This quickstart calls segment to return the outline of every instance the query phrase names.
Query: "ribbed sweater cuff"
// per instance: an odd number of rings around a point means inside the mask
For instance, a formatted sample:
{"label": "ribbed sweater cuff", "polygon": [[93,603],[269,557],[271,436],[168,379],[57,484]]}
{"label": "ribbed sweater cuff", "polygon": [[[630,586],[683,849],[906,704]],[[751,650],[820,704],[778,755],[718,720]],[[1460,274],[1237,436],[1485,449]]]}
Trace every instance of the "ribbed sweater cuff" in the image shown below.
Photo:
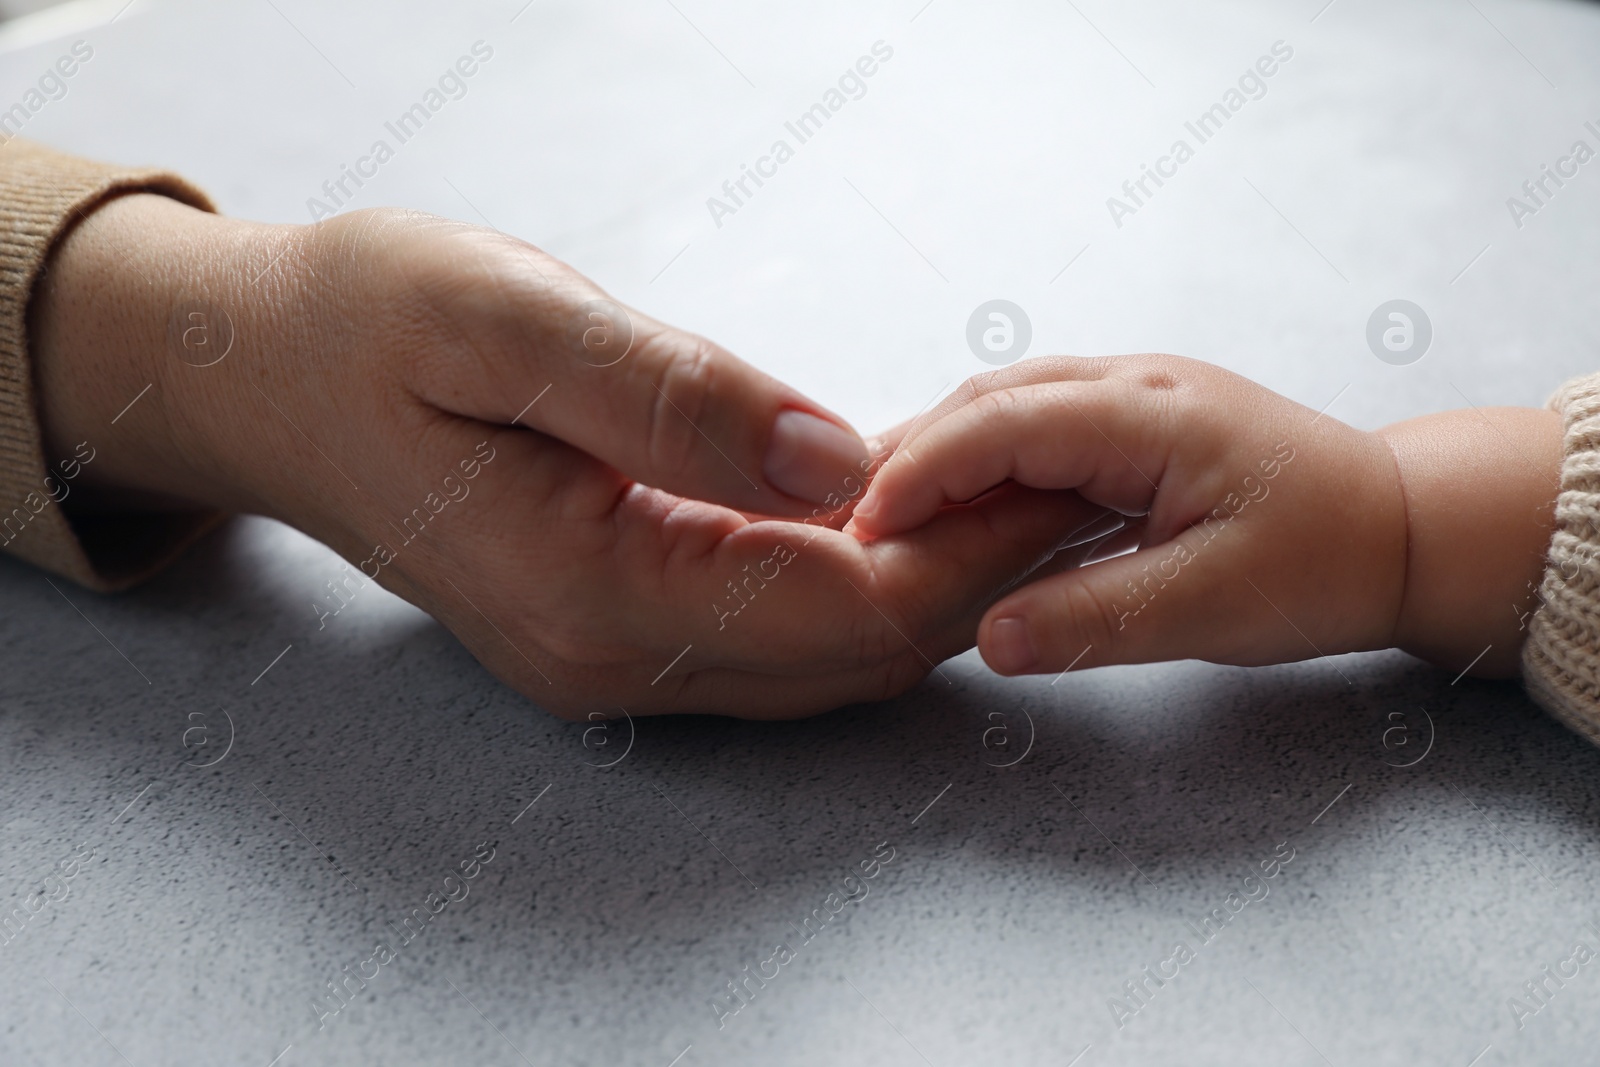
{"label": "ribbed sweater cuff", "polygon": [[1562,415],[1564,428],[1563,459],[1554,530],[1540,587],[1537,609],[1531,617],[1522,656],[1525,686],[1535,701],[1574,730],[1600,745],[1600,373],[1567,381],[1552,397],[1548,406]]}
{"label": "ribbed sweater cuff", "polygon": [[0,142],[0,544],[5,551],[92,588],[104,590],[129,585],[171,558],[217,517],[200,515],[126,516],[98,520],[78,531],[51,496],[46,462],[27,333],[28,304],[53,247],[73,225],[111,197],[128,192],[156,192],[210,212],[215,209],[206,195],[180,178],[163,171],[112,166],[65,155],[23,140]]}

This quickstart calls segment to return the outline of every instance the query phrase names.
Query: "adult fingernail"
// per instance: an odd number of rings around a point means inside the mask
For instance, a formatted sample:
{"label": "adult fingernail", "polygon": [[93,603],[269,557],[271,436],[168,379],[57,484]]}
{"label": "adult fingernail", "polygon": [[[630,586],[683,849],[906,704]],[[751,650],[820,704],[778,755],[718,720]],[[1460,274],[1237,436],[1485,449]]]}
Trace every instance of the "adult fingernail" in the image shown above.
{"label": "adult fingernail", "polygon": [[784,493],[815,503],[826,503],[831,495],[841,500],[850,497],[852,486],[858,493],[862,474],[862,464],[867,458],[866,446],[859,436],[835,423],[798,410],[790,409],[782,412],[776,419],[764,465],[764,473],[769,483]]}
{"label": "adult fingernail", "polygon": [[990,625],[989,638],[985,650],[985,659],[994,670],[1003,674],[1020,674],[1028,672],[1037,666],[1037,654],[1026,620],[1016,616],[1008,616],[996,620]]}

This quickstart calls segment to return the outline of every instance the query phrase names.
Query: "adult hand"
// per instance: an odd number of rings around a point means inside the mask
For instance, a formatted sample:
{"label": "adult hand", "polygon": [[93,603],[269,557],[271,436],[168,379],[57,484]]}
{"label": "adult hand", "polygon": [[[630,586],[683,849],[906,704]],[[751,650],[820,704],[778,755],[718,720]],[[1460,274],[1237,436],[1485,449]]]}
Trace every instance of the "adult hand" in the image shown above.
{"label": "adult hand", "polygon": [[[497,675],[555,713],[697,711],[780,718],[898,693],[971,642],[984,605],[1064,542],[1103,531],[1104,511],[1072,495],[1008,488],[904,535],[865,545],[838,531],[872,461],[862,440],[842,420],[707,341],[618,306],[583,276],[528,245],[492,231],[395,209],[357,212],[308,227],[270,227],[211,216],[157,196],[133,195],[97,209],[59,246],[32,308],[32,336],[50,448],[65,455],[78,440],[96,441],[98,457],[82,481],[107,505],[195,506],[272,515],[324,541],[378,582],[438,617]],[[150,395],[110,423],[149,384]]]}

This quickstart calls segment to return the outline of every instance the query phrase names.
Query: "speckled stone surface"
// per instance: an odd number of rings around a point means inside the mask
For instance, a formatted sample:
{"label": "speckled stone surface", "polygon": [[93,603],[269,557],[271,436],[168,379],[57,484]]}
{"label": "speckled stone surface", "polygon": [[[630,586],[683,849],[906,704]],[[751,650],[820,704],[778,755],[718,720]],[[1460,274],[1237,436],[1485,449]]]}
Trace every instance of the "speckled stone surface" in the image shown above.
{"label": "speckled stone surface", "polygon": [[[495,682],[432,620],[372,587],[320,630],[311,602],[341,564],[328,550],[265,520],[238,520],[135,593],[100,598],[0,559],[0,920],[0,1063],[81,1065],[702,1064],[1571,1064],[1591,1061],[1600,1021],[1600,906],[1600,755],[1503,683],[1472,682],[1390,652],[1251,670],[1188,663],[999,681],[969,654],[899,701],[776,726],[700,718],[596,726],[561,723]],[[399,203],[498,225],[578,264],[624,301],[714,336],[869,428],[912,413],[982,365],[965,347],[966,317],[987,298],[1015,300],[1033,320],[1033,353],[1170,350],[1216,361],[1361,427],[1468,403],[1540,403],[1562,378],[1596,367],[1600,163],[1589,163],[1518,228],[1505,202],[1600,122],[1600,7],[1562,1],[980,4],[949,0],[770,6],[713,1],[448,5],[189,4],[141,0],[112,25],[30,40],[0,32],[0,106],[19,98],[70,40],[91,39],[96,56],[24,132],[85,155],[173,165],[212,190],[230,213],[305,221],[308,200],[478,39],[495,57],[351,205]],[[705,203],[881,39],[894,58],[737,213],[714,220]],[[1279,40],[1294,58],[1119,229],[1105,204]],[[1367,350],[1367,316],[1394,297],[1423,306],[1435,336],[1420,362],[1391,367]]]}

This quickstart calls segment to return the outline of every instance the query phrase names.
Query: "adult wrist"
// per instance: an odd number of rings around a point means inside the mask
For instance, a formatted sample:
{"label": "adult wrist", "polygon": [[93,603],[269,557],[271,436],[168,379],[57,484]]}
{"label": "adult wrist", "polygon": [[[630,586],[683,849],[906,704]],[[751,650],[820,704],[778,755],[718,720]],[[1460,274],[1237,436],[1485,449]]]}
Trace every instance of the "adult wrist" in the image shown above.
{"label": "adult wrist", "polygon": [[29,336],[46,462],[67,463],[91,450],[65,507],[70,511],[249,509],[252,503],[217,459],[209,441],[220,412],[219,363],[238,355],[240,326],[257,320],[245,310],[247,259],[266,259],[269,228],[222,218],[157,194],[132,192],[102,203],[56,242],[29,307]]}

